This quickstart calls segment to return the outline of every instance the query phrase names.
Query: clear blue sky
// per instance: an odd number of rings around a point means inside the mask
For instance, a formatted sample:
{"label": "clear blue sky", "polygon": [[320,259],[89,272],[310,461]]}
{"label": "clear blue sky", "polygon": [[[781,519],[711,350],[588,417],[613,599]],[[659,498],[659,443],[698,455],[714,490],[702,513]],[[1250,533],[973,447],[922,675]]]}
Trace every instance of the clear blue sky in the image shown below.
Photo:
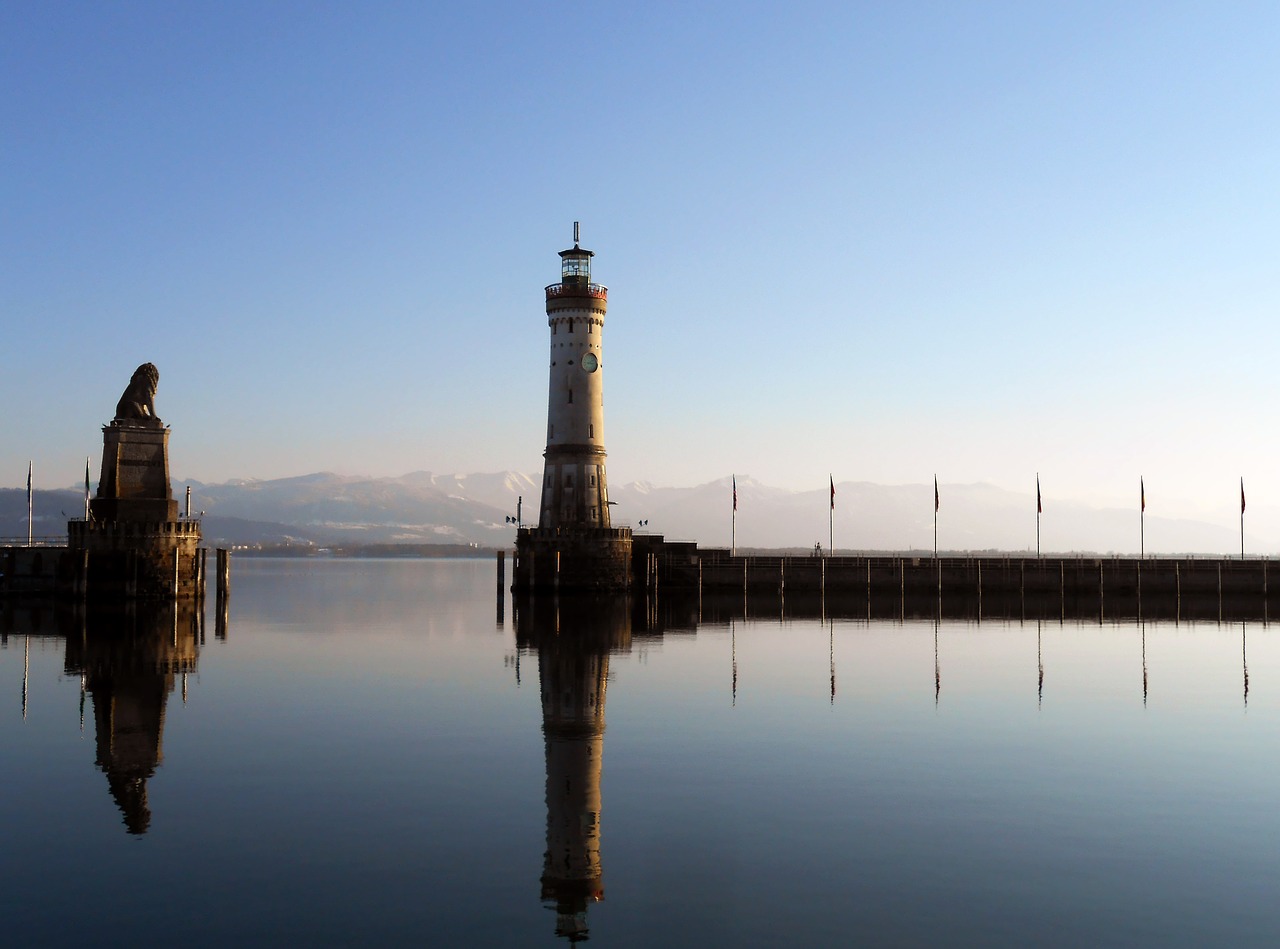
{"label": "clear blue sky", "polygon": [[1228,507],[1242,473],[1258,502],[1280,501],[1280,448],[1271,428],[1277,400],[1280,195],[1280,8],[1271,3],[555,3],[9,3],[0,8],[0,166],[4,416],[0,485],[21,485],[31,457],[44,487],[78,480],[131,370],[145,360],[160,366],[159,413],[172,428],[172,473],[207,481],[300,474],[541,470],[548,348],[541,287],[554,280],[575,219],[610,295],[604,358],[610,478],[684,486],[735,473],[789,488],[836,480],[986,482],[1029,490],[1038,469],[1048,495],[1130,501],[1144,473],[1150,500]]}

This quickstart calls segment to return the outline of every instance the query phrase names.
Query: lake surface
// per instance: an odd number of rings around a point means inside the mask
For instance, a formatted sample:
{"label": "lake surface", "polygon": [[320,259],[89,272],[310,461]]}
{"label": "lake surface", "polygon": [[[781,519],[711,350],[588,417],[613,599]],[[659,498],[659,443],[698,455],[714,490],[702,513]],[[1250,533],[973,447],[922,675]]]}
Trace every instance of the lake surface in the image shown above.
{"label": "lake surface", "polygon": [[205,616],[72,617],[1,604],[0,751],[4,827],[0,863],[3,939],[7,945],[274,944],[556,945],[583,937],[604,946],[946,945],[1273,945],[1280,941],[1280,638],[1274,625],[998,620],[940,622],[759,616],[698,625],[694,608],[567,601],[500,610],[491,561],[304,561],[236,559],[224,639],[211,600]]}

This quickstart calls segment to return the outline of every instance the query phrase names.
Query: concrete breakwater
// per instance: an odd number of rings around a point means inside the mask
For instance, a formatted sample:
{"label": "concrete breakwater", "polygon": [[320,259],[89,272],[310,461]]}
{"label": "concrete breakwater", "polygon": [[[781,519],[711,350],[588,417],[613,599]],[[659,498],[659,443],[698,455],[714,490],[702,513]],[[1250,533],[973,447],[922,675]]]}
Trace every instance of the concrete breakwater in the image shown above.
{"label": "concrete breakwater", "polygon": [[918,557],[898,556],[830,557],[731,556],[701,550],[694,563],[681,563],[672,557],[660,578],[676,586],[716,590],[776,588],[780,590],[888,593],[1057,593],[1069,595],[1108,595],[1197,596],[1225,594],[1270,594],[1272,568],[1267,559],[1035,557]]}
{"label": "concrete breakwater", "polygon": [[[119,549],[91,550],[66,545],[0,546],[0,596],[52,596],[77,600],[116,596],[147,599],[203,598],[206,585],[207,548],[194,546],[199,534],[198,524],[180,521],[158,524],[150,535],[138,530],[139,525],[129,524],[127,530],[116,532],[133,545],[121,545]],[[219,548],[216,553],[216,587],[219,598],[225,597],[229,588],[229,552]],[[189,541],[186,551],[162,542],[176,535]],[[72,522],[72,526],[83,526],[83,522]]]}
{"label": "concrete breakwater", "polygon": [[667,544],[649,586],[670,591],[693,590],[718,600],[747,596],[767,613],[783,600],[794,609],[811,600],[810,608],[842,611],[854,615],[926,615],[938,612],[976,616],[1138,616],[1198,619],[1268,618],[1274,601],[1280,609],[1280,583],[1274,581],[1270,559],[1087,557],[948,557],[878,556],[832,557],[734,556],[723,550],[699,550]]}

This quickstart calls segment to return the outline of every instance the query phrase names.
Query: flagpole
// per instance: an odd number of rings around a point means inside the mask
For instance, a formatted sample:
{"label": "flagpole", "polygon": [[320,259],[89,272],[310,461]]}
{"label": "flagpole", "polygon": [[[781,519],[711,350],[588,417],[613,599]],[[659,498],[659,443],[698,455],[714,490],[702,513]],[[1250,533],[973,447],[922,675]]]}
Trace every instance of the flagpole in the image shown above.
{"label": "flagpole", "polygon": [[731,556],[736,556],[736,515],[737,503],[736,480],[736,475],[731,476],[732,484],[732,504],[731,527]]}
{"label": "flagpole", "polygon": [[829,475],[830,486],[829,525],[829,540],[828,557],[834,556],[833,531],[834,505],[835,491],[834,486],[833,475]]}
{"label": "flagpole", "polygon": [[1145,489],[1144,480],[1140,475],[1140,559],[1145,559]]}
{"label": "flagpole", "polygon": [[934,554],[935,566],[937,574],[938,607],[940,612],[941,608],[942,585],[941,565],[938,559],[937,542],[937,518],[939,507],[939,496],[936,472],[934,479],[935,485],[934,537]]}
{"label": "flagpole", "polygon": [[1037,518],[1036,523],[1037,545],[1037,558],[1039,559],[1041,555],[1040,528],[1040,522],[1042,510],[1041,493],[1038,472],[1036,476],[1037,498]]}
{"label": "flagpole", "polygon": [[935,473],[935,500],[934,523],[933,550],[935,562],[937,559],[937,517],[939,506],[939,496],[937,479]]}
{"label": "flagpole", "polygon": [[1246,504],[1243,483],[1243,479],[1241,476],[1240,485],[1240,496],[1241,500],[1240,521],[1241,553],[1241,559],[1245,560],[1244,525],[1244,516]]}
{"label": "flagpole", "polygon": [[29,460],[27,483],[28,519],[28,526],[27,547],[33,546],[33,491],[32,484],[33,462]]}

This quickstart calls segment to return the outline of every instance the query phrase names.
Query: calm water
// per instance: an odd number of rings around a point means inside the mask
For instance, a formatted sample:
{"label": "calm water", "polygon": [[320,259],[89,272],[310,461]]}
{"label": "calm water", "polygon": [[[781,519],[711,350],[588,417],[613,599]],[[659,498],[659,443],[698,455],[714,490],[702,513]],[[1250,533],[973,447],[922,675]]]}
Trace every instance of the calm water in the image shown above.
{"label": "calm water", "polygon": [[0,759],[3,763],[0,919],[5,944],[330,944],[551,945],[586,936],[599,945],[1274,944],[1280,941],[1280,726],[1280,638],[1275,627],[1230,625],[886,621],[759,618],[697,627],[606,604],[582,604],[498,614],[491,562],[259,561],[236,560],[226,639],[219,638],[211,603],[200,638],[188,616],[78,619],[8,609],[0,658]]}

